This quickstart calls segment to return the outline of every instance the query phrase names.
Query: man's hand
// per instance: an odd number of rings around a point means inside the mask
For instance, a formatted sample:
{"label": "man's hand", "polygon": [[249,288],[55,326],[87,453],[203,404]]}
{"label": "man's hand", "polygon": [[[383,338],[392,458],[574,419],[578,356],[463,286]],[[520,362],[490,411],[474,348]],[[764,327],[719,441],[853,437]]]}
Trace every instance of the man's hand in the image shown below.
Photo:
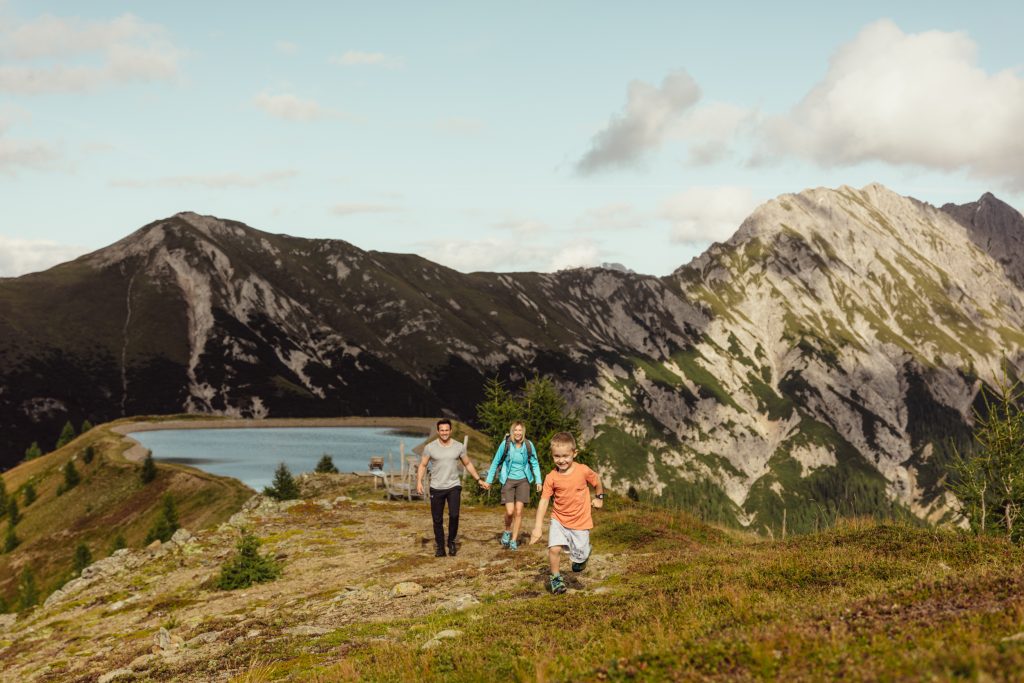
{"label": "man's hand", "polygon": [[603,506],[603,499],[593,498],[592,501],[592,506],[595,508],[602,508]]}
{"label": "man's hand", "polygon": [[416,490],[419,495],[423,495],[423,486],[422,481],[417,481]]}
{"label": "man's hand", "polygon": [[478,482],[480,487],[488,491],[490,490],[492,486],[491,484],[481,480],[481,481]]}
{"label": "man's hand", "polygon": [[536,543],[540,539],[542,534],[542,530],[540,526],[535,526],[531,533],[529,544],[532,545]]}

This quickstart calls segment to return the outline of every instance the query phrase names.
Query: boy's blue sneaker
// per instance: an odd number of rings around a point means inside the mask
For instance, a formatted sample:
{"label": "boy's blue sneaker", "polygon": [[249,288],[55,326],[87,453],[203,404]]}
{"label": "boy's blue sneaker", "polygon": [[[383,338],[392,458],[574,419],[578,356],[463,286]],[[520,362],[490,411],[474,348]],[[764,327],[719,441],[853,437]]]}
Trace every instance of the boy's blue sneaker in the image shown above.
{"label": "boy's blue sneaker", "polygon": [[507,531],[502,533],[500,544],[505,548],[509,548],[512,540],[511,532]]}
{"label": "boy's blue sneaker", "polygon": [[516,541],[514,540],[510,540],[508,544],[508,549],[514,551],[518,550],[518,545]]}
{"label": "boy's blue sneaker", "polygon": [[582,562],[577,563],[572,561],[571,568],[573,572],[582,572],[585,568],[589,559],[589,557]]}
{"label": "boy's blue sneaker", "polygon": [[560,574],[550,576],[549,586],[552,594],[562,594],[567,591],[567,587],[563,579]]}

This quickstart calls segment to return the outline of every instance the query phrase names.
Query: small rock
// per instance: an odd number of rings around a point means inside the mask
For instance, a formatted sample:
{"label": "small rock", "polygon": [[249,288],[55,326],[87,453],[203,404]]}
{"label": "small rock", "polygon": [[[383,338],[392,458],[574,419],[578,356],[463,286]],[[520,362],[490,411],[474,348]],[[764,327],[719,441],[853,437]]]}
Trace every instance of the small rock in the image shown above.
{"label": "small rock", "polygon": [[1001,642],[1011,642],[1024,641],[1024,632],[1020,632],[1010,636],[1001,639]]}
{"label": "small rock", "polygon": [[155,550],[161,547],[162,543],[158,538],[146,546],[146,550]]}
{"label": "small rock", "polygon": [[299,636],[320,636],[329,633],[331,629],[323,627],[311,625],[301,625],[283,630],[284,633],[288,635]]}
{"label": "small rock", "polygon": [[204,644],[208,644],[216,641],[222,632],[223,631],[210,631],[199,634],[191,639],[185,644],[188,646],[194,646]]}
{"label": "small rock", "polygon": [[133,672],[129,669],[124,668],[120,668],[111,671],[105,674],[98,679],[97,683],[110,683],[122,677],[129,676],[133,676]]}
{"label": "small rock", "polygon": [[44,609],[48,608],[65,598],[65,594],[62,589],[57,589],[52,593],[48,596],[43,605]]}
{"label": "small rock", "polygon": [[156,647],[163,651],[176,649],[180,645],[181,637],[172,637],[165,627],[161,627],[159,631],[155,636],[154,639]]}
{"label": "small rock", "polygon": [[450,611],[462,611],[480,605],[480,601],[472,595],[466,594],[455,597],[455,598],[444,603],[439,608]]}
{"label": "small rock", "polygon": [[257,637],[261,634],[261,631],[257,629],[251,629],[253,630],[249,630],[246,634],[246,638],[249,639]]}
{"label": "small rock", "polygon": [[186,528],[180,528],[172,535],[171,542],[179,545],[183,545],[193,538],[193,536]]}
{"label": "small rock", "polygon": [[412,582],[401,582],[393,587],[390,592],[390,597],[405,597],[419,594],[423,591],[423,587],[419,584]]}
{"label": "small rock", "polygon": [[333,501],[334,504],[350,501],[352,499],[348,496],[344,495],[340,495],[336,497],[335,497]]}
{"label": "small rock", "polygon": [[146,668],[156,657],[152,654],[143,654],[132,660],[128,666],[132,671]]}
{"label": "small rock", "polygon": [[440,645],[442,640],[456,638],[462,636],[462,631],[453,629],[449,629],[440,632],[435,635],[434,638],[428,641],[421,646],[421,650],[428,650]]}

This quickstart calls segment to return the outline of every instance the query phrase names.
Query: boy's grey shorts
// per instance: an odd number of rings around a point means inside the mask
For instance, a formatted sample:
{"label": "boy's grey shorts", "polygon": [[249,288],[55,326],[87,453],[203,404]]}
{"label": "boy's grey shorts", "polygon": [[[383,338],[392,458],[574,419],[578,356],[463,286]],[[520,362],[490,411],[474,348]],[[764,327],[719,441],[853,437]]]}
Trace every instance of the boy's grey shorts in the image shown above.
{"label": "boy's grey shorts", "polygon": [[567,529],[556,519],[552,516],[549,528],[549,538],[548,547],[560,546],[567,547],[572,561],[579,563],[585,562],[589,557],[591,550],[589,538],[591,530],[579,530]]}
{"label": "boy's grey shorts", "polygon": [[501,502],[504,504],[518,502],[528,504],[530,499],[530,485],[527,479],[507,479],[501,489]]}

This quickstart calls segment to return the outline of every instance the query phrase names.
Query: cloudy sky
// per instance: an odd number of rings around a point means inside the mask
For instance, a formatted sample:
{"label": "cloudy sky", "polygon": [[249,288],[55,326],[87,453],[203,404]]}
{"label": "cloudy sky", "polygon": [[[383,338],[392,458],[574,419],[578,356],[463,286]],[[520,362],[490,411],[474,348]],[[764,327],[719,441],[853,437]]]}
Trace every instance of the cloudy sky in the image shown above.
{"label": "cloudy sky", "polygon": [[107,245],[152,221],[186,210],[238,220],[265,231],[346,240],[364,249],[416,253],[459,270],[543,270],[618,261],[639,272],[666,275],[718,240],[727,239],[755,205],[774,196],[815,186],[864,185],[873,181],[934,204],[974,201],[986,190],[1024,209],[1024,3],[1013,2],[855,3],[680,3],[525,2],[505,8],[489,3],[283,3],[266,11],[244,2],[63,2],[0,0],[0,277],[29,273]]}

